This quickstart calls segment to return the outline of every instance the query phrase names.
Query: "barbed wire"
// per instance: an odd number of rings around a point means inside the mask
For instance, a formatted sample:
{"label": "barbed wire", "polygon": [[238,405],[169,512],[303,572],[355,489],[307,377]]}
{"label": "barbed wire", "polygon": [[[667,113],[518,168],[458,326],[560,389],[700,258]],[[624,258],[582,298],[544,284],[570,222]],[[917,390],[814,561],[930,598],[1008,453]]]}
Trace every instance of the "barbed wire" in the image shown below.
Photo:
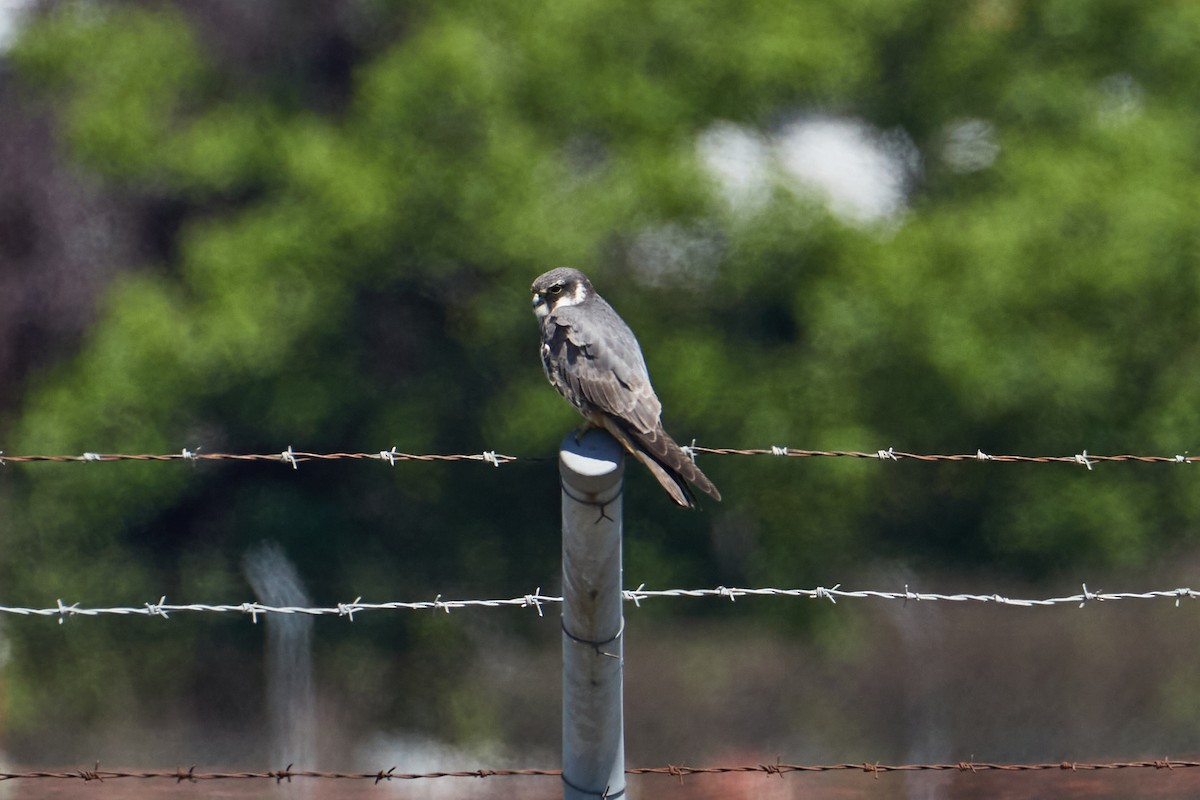
{"label": "barbed wire", "polygon": [[807,450],[776,446],[765,449],[741,449],[700,447],[693,444],[684,449],[694,453],[703,453],[715,455],[771,456],[800,458],[813,457],[834,457],[899,461],[904,460],[915,460],[925,462],[972,462],[1023,463],[1059,463],[1083,466],[1090,470],[1098,463],[1111,462],[1129,462],[1163,464],[1170,463],[1179,464],[1200,461],[1200,457],[1193,457],[1186,453],[1169,456],[1124,454],[1110,455],[1094,455],[1085,450],[1078,454],[1058,456],[1034,456],[989,454],[979,449],[973,454],[921,454],[899,451],[892,447],[871,452],[864,451]]}
{"label": "barbed wire", "polygon": [[[399,462],[450,462],[475,461],[496,467],[513,462],[542,462],[555,460],[553,456],[518,456],[489,451],[471,454],[417,454],[400,452],[395,448],[373,452],[343,452],[321,453],[296,450],[291,446],[281,452],[252,454],[206,453],[185,448],[176,453],[142,454],[87,452],[80,454],[45,455],[6,455],[0,449],[0,465],[42,462],[71,463],[99,463],[124,461],[165,462],[233,461],[282,463],[296,469],[300,463],[312,461],[375,460],[394,466]],[[702,454],[724,456],[768,456],[794,458],[832,457],[890,461],[913,460],[925,462],[1061,463],[1083,466],[1090,470],[1097,464],[1109,462],[1130,462],[1150,464],[1185,464],[1200,461],[1200,456],[1191,456],[1186,453],[1168,456],[1123,454],[1111,455],[1094,455],[1085,450],[1075,455],[1037,456],[990,454],[978,450],[973,454],[922,454],[899,451],[893,447],[872,451],[811,450],[778,446],[756,449],[715,448],[699,446],[694,443],[682,448],[691,455]]]}
{"label": "barbed wire", "polygon": [[[95,781],[130,779],[142,780],[163,779],[178,783],[223,780],[263,780],[281,783],[301,779],[370,781],[374,783],[447,778],[535,777],[562,777],[561,769],[483,769],[413,773],[398,772],[395,767],[374,772],[343,772],[294,769],[292,765],[280,770],[212,772],[197,771],[194,766],[188,769],[131,771],[103,770],[96,763],[95,768],[54,771],[0,772],[0,781],[37,779]],[[972,774],[991,771],[1012,772],[1138,770],[1143,769],[1164,770],[1200,768],[1200,761],[1164,759],[1111,762],[1075,762],[1069,761],[1034,763],[961,762],[916,764],[846,763],[823,765],[805,765],[780,762],[726,766],[698,767],[671,764],[663,767],[637,767],[624,770],[627,775],[662,775],[682,779],[689,776],[732,773],[774,775],[844,771],[878,775],[892,772],[947,771]]]}
{"label": "barbed wire", "polygon": [[300,463],[310,461],[377,460],[393,466],[398,462],[414,461],[421,462],[445,462],[474,461],[497,466],[515,461],[543,461],[552,459],[540,457],[504,455],[493,451],[471,454],[416,454],[399,452],[395,447],[377,452],[344,452],[320,453],[295,450],[291,445],[286,450],[275,453],[243,454],[213,452],[207,453],[186,448],[176,453],[154,454],[146,453],[138,454],[87,452],[76,455],[7,455],[0,449],[0,465],[42,462],[71,463],[98,463],[128,461],[157,462],[183,461],[188,462],[213,461],[270,462],[286,464],[296,469]]}
{"label": "barbed wire", "polygon": [[[85,607],[59,599],[54,607],[36,607],[0,606],[0,615],[56,617],[60,624],[72,617],[123,616],[141,616],[167,619],[179,613],[247,614],[256,624],[259,617],[274,614],[343,617],[353,622],[356,614],[374,611],[449,611],[462,609],[514,607],[535,609],[540,617],[544,614],[543,606],[562,604],[562,597],[542,594],[540,587],[532,593],[504,599],[445,599],[439,594],[433,600],[419,601],[364,602],[360,596],[351,602],[316,607],[276,606],[255,602],[228,604],[171,604],[162,596],[158,602],[148,602],[138,606],[104,607]],[[946,594],[912,591],[906,586],[904,591],[844,590],[838,586],[803,589],[717,587],[713,588],[650,590],[643,585],[631,590],[623,590],[623,599],[638,606],[645,600],[664,598],[716,598],[736,602],[739,598],[758,597],[802,598],[824,600],[835,604],[842,599],[871,599],[892,601],[977,603],[1029,608],[1077,604],[1081,608],[1089,603],[1173,599],[1177,608],[1183,599],[1200,600],[1200,591],[1189,588],[1135,592],[1095,592],[1083,584],[1079,594],[1037,599],[1015,598],[997,594]]]}

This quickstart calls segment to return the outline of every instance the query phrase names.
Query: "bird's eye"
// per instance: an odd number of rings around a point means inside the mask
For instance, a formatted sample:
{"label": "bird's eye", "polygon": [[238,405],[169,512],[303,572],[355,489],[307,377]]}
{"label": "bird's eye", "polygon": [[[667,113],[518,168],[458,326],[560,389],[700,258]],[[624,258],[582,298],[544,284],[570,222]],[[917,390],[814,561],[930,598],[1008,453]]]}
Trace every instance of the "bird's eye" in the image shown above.
{"label": "bird's eye", "polygon": [[557,284],[552,286],[548,290],[549,294],[557,296],[561,294],[564,288],[561,284]]}

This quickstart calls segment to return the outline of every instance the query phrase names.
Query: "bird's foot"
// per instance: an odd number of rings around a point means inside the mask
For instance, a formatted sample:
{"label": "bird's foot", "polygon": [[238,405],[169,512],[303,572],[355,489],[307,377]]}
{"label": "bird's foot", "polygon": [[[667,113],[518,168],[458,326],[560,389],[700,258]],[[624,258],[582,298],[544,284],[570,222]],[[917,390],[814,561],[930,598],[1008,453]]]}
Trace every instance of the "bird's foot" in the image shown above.
{"label": "bird's foot", "polygon": [[602,428],[589,420],[587,420],[575,430],[574,437],[576,444],[580,443],[583,436],[592,430],[598,429]]}

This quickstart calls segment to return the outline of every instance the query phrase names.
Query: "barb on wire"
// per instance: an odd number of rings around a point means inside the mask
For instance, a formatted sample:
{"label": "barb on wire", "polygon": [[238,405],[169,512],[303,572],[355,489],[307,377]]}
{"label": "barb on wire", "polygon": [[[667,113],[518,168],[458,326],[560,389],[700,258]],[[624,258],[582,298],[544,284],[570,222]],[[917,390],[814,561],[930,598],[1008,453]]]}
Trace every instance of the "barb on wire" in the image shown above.
{"label": "barb on wire", "polygon": [[[290,446],[281,452],[256,454],[202,453],[197,449],[182,448],[180,452],[163,454],[138,454],[89,452],[61,455],[12,455],[0,450],[0,465],[42,462],[71,463],[99,463],[125,461],[163,462],[234,461],[253,462],[258,461],[280,463],[297,468],[299,463],[309,461],[374,460],[393,466],[400,461],[441,462],[472,461],[496,467],[518,461],[528,462],[553,461],[553,456],[522,456],[501,454],[492,449],[470,454],[416,454],[399,452],[395,447],[373,452],[339,452],[321,453],[295,450]],[[922,454],[899,451],[893,447],[881,448],[874,451],[809,450],[779,446],[757,449],[716,448],[699,446],[693,443],[684,448],[693,459],[696,454],[724,456],[770,456],[792,458],[817,458],[822,457],[867,459],[887,461],[1031,463],[1057,463],[1083,466],[1090,471],[1100,463],[1125,462],[1160,464],[1185,464],[1200,461],[1200,456],[1191,456],[1185,453],[1168,456],[1123,454],[1096,455],[1084,450],[1078,454],[1055,456],[1033,456],[988,454],[979,449],[974,453],[948,454]]]}
{"label": "barb on wire", "polygon": [[[373,611],[441,611],[445,613],[460,609],[513,607],[534,609],[540,617],[544,615],[543,605],[562,604],[561,596],[543,595],[540,587],[530,594],[504,599],[444,599],[440,593],[433,600],[417,601],[364,602],[360,596],[353,601],[318,607],[274,606],[256,602],[225,604],[171,604],[164,598],[137,606],[107,607],[82,607],[78,602],[68,604],[59,598],[55,606],[39,608],[0,605],[0,615],[54,617],[61,624],[71,617],[138,616],[172,619],[174,614],[189,613],[242,614],[257,622],[260,616],[274,614],[342,617],[353,623],[356,614]],[[1039,599],[1017,598],[996,594],[944,594],[913,591],[906,586],[903,591],[845,590],[838,585],[805,589],[716,587],[712,588],[651,590],[643,586],[623,592],[623,599],[638,606],[645,600],[661,598],[713,598],[736,602],[739,598],[756,597],[801,598],[829,601],[834,604],[843,599],[864,599],[897,601],[977,603],[1016,607],[1047,607],[1074,604],[1081,608],[1090,603],[1142,600],[1170,599],[1178,607],[1183,599],[1200,599],[1200,590],[1180,588],[1139,592],[1096,592],[1083,585],[1081,593]]]}
{"label": "barb on wire", "polygon": [[[94,768],[51,771],[0,772],[0,781],[36,779],[94,781],[129,779],[141,780],[164,779],[177,783],[225,780],[254,780],[288,782],[298,779],[370,781],[374,783],[449,778],[533,777],[562,777],[561,769],[486,769],[408,773],[398,772],[395,767],[373,772],[347,772],[294,769],[291,764],[286,769],[254,771],[201,772],[194,765],[188,769],[132,770],[102,770],[97,763]],[[681,779],[688,776],[738,773],[771,776],[791,773],[844,772],[859,772],[877,777],[881,774],[894,772],[947,771],[973,774],[990,771],[1006,772],[1140,770],[1186,769],[1200,767],[1200,761],[1164,759],[1106,762],[1079,762],[1067,761],[1032,763],[967,762],[903,764],[895,765],[877,763],[842,763],[822,765],[793,764],[780,762],[724,766],[694,767],[679,765],[628,768],[624,771],[630,775],[661,775]]]}

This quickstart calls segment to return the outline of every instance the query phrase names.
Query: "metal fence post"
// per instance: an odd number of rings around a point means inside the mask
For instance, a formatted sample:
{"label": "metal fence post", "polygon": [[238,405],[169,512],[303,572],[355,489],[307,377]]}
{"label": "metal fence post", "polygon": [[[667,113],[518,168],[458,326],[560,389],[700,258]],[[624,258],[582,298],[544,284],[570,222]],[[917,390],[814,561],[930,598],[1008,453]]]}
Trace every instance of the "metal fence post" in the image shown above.
{"label": "metal fence post", "polygon": [[562,483],[563,655],[563,779],[565,800],[626,797],[623,718],[622,499],[623,453],[619,444],[605,431],[591,430],[577,441],[574,434],[566,436],[560,448],[560,474]]}

